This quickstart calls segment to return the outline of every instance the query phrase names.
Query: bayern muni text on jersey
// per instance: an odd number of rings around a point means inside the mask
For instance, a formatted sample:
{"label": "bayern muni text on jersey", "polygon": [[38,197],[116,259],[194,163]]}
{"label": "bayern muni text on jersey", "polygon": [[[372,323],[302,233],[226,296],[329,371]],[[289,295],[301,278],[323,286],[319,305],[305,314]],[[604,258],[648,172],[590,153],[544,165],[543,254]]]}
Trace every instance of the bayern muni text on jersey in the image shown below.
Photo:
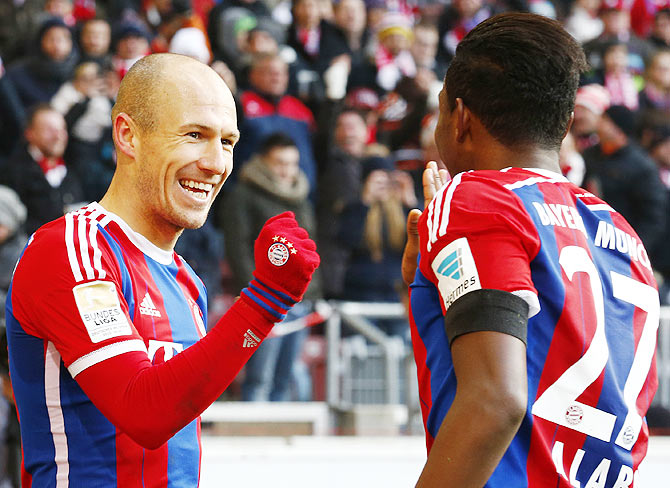
{"label": "bayern muni text on jersey", "polygon": [[421,404],[429,450],[456,393],[456,381],[443,319],[452,303],[475,289],[497,289],[513,293],[528,302],[527,359],[528,397],[527,413],[518,432],[486,486],[490,488],[509,487],[551,487],[621,488],[634,486],[635,473],[647,450],[648,430],[644,417],[657,388],[655,347],[659,316],[659,299],[649,259],[638,236],[620,214],[598,198],[550,171],[510,168],[500,171],[473,171],[459,174],[439,192],[418,221],[421,240],[419,267],[410,291],[412,340],[418,369]]}
{"label": "bayern muni text on jersey", "polygon": [[125,222],[94,203],[42,227],[33,235],[17,266],[7,302],[7,330],[10,353],[10,372],[20,420],[24,456],[22,474],[23,488],[32,487],[190,487],[198,486],[200,471],[200,419],[194,420],[158,449],[144,449],[112,424],[89,399],[74,379],[86,369],[132,351],[144,351],[154,364],[166,361],[203,337],[206,332],[206,294],[203,284],[190,267],[175,253],[163,251],[129,228]]}

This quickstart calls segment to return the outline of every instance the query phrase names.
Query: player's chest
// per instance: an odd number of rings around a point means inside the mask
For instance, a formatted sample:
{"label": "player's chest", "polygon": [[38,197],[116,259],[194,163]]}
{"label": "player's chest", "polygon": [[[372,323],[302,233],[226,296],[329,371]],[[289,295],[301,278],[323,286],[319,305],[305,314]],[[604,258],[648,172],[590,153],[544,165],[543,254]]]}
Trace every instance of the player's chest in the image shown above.
{"label": "player's chest", "polygon": [[129,314],[137,331],[144,339],[151,357],[155,356],[157,351],[162,351],[165,361],[194,343],[206,334],[205,311],[200,308],[198,290],[189,279],[182,279],[169,269],[159,269],[149,272],[134,272],[124,290],[129,307]]}

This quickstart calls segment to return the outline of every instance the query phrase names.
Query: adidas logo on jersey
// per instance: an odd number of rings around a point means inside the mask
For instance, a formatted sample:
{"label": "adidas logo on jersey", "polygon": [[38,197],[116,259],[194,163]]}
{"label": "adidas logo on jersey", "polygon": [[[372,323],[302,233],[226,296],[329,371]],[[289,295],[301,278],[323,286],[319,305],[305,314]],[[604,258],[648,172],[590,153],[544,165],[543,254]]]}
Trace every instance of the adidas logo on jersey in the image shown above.
{"label": "adidas logo on jersey", "polygon": [[148,292],[147,292],[144,297],[140,305],[140,313],[143,315],[148,315],[156,317],[161,317],[159,310],[155,306]]}
{"label": "adidas logo on jersey", "polygon": [[245,332],[244,337],[244,339],[242,347],[247,348],[251,347],[255,347],[259,344],[261,340],[249,329]]}

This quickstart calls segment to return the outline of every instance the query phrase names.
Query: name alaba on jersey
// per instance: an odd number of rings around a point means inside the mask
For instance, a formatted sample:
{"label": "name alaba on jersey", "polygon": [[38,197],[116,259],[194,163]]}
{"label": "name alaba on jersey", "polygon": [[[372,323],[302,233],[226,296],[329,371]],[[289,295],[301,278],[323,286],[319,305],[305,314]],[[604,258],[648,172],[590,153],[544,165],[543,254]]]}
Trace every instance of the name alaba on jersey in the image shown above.
{"label": "name alaba on jersey", "polygon": [[649,259],[639,237],[621,215],[603,201],[571,183],[561,175],[545,170],[510,168],[500,171],[474,171],[461,173],[438,192],[419,220],[421,249],[417,273],[410,289],[412,342],[418,368],[419,390],[428,451],[456,394],[456,379],[443,318],[451,304],[467,293],[480,289],[496,289],[513,293],[528,302],[527,352],[528,406],[523,423],[485,487],[546,487],[621,488],[634,486],[635,474],[647,451],[648,429],[644,418],[657,387],[655,348],[659,316],[659,298]]}

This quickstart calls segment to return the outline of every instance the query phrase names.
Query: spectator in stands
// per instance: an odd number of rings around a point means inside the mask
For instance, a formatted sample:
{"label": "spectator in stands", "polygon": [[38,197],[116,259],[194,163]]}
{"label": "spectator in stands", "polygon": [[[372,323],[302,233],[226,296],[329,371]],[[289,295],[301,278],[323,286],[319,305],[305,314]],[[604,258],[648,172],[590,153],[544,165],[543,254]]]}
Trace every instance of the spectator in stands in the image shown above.
{"label": "spectator in stands", "polygon": [[320,76],[330,64],[331,60],[343,53],[347,52],[346,45],[337,41],[340,37],[335,26],[322,17],[319,0],[292,0],[293,21],[288,30],[287,44],[293,48],[301,59],[314,71]]}
{"label": "spectator in stands", "polygon": [[383,90],[388,92],[393,90],[402,77],[414,77],[416,73],[416,65],[413,57],[409,49],[413,38],[411,21],[406,15],[395,12],[388,12],[380,21],[377,32],[378,45],[375,54],[375,62],[377,69],[377,75],[376,80],[379,87]]}
{"label": "spectator in stands", "polygon": [[[660,111],[650,112],[646,113],[642,125],[642,144],[658,167],[659,176],[665,190],[666,198],[670,200],[670,119],[666,113]],[[670,212],[666,211],[660,221],[656,222],[657,227],[661,229],[662,234],[654,247],[649,250],[652,266],[663,278],[659,283],[660,300],[663,305],[670,305],[670,245]]]}
{"label": "spectator in stands", "polygon": [[344,46],[346,53],[349,57],[350,69],[348,79],[349,90],[358,87],[365,87],[377,90],[376,81],[376,67],[371,56],[372,42],[371,30],[367,26],[367,14],[364,0],[341,0],[335,3],[333,21],[337,28],[332,39],[324,39],[323,42],[338,43]]}
{"label": "spectator in stands", "polygon": [[365,4],[363,0],[341,0],[335,3],[333,20],[341,35],[345,44],[347,52],[352,58],[352,64],[356,65],[357,57],[365,55],[367,46],[370,40],[370,32],[367,26],[367,14]]}
{"label": "spectator in stands", "polygon": [[212,52],[204,23],[198,15],[193,11],[191,0],[162,0],[153,4],[157,8],[160,20],[155,29],[156,34],[153,38],[151,44],[151,51],[155,53],[164,52],[175,52],[188,55],[208,64],[212,58]]}
{"label": "spectator in stands", "polygon": [[438,54],[442,62],[449,63],[453,57],[456,48],[461,39],[473,28],[478,24],[492,15],[493,13],[492,5],[482,0],[454,0],[450,6],[446,7],[439,19],[438,23],[438,27],[440,34],[440,43]]}
{"label": "spectator in stands", "polygon": [[63,158],[67,142],[67,130],[65,120],[60,113],[46,104],[39,104],[33,108],[28,118],[28,124],[24,133],[26,144],[21,146],[0,170],[0,183],[8,186],[18,193],[21,200],[27,209],[27,218],[24,229],[30,234],[42,225],[61,216],[68,211],[72,210],[82,203],[83,196],[79,181],[74,172],[69,170]]}
{"label": "spectator in stands", "polygon": [[290,134],[299,150],[300,156],[300,168],[306,174],[311,189],[316,187],[316,166],[312,145],[312,133],[314,126],[314,118],[312,113],[300,100],[287,94],[288,80],[288,66],[278,54],[265,54],[259,56],[252,62],[249,73],[250,88],[240,94],[242,115],[239,125],[240,131],[245,134],[236,147],[235,154],[235,163],[238,170],[249,160],[261,141],[274,132],[281,131]]}
{"label": "spectator in stands", "polygon": [[142,25],[133,21],[124,21],[116,27],[114,55],[112,61],[120,81],[134,63],[151,52],[150,47],[150,35]]}
{"label": "spectator in stands", "polygon": [[597,127],[601,116],[606,109],[610,106],[610,100],[608,91],[602,86],[598,84],[589,84],[579,88],[577,92],[574,111],[574,119],[571,127],[571,131],[575,138],[577,150],[582,153],[588,148],[594,146],[598,143]]}
{"label": "spectator in stands", "polygon": [[44,10],[48,15],[62,19],[68,27],[75,27],[76,19],[73,13],[73,0],[46,0],[44,3]]}
{"label": "spectator in stands", "polygon": [[590,65],[595,70],[603,68],[603,60],[604,52],[612,43],[617,41],[625,43],[628,49],[628,66],[636,73],[644,72],[645,60],[649,58],[652,52],[652,46],[645,40],[641,39],[635,35],[631,28],[629,11],[625,0],[603,0],[600,9],[600,17],[603,23],[603,31],[597,38],[585,43],[583,47]]}
{"label": "spectator in stands", "polygon": [[603,64],[602,68],[597,70],[589,80],[589,82],[603,85],[609,93],[611,105],[623,105],[634,111],[638,110],[638,94],[637,85],[631,69],[628,64],[628,48],[626,43],[616,40],[604,47],[603,53]]}
{"label": "spectator in stands", "polygon": [[597,128],[599,143],[584,152],[586,171],[584,187],[606,201],[615,209],[623,215],[640,237],[647,249],[653,249],[661,237],[663,230],[659,223],[664,222],[667,205],[666,193],[653,160],[633,140],[635,125],[634,114],[626,107],[614,104],[601,115]]}
{"label": "spectator in stands", "polygon": [[77,53],[73,46],[71,31],[61,18],[51,18],[41,25],[37,38],[39,51],[35,55],[27,57],[12,64],[7,70],[6,77],[12,84],[25,110],[40,102],[48,102],[64,82],[70,79],[78,59]]}
{"label": "spectator in stands", "polygon": [[342,213],[345,207],[359,199],[362,185],[362,166],[367,157],[367,132],[366,123],[362,115],[355,110],[346,109],[339,113],[334,109],[330,112],[331,118],[326,118],[329,112],[324,112],[320,122],[318,143],[321,165],[319,173],[319,187],[317,203],[318,227],[317,241],[322,259],[321,264],[324,294],[328,298],[338,298],[343,292],[345,264],[347,260],[348,250],[337,241],[337,234]]}
{"label": "spectator in stands", "polygon": [[81,28],[79,39],[79,43],[81,58],[81,62],[92,61],[98,63],[101,67],[111,62],[111,28],[109,23],[104,18],[94,18],[84,22]]}
{"label": "spectator in stands", "polygon": [[[224,208],[222,223],[226,245],[226,256],[234,275],[237,293],[244,288],[252,277],[254,266],[253,241],[266,220],[285,211],[293,211],[300,225],[310,232],[314,232],[316,225],[312,205],[308,199],[309,185],[306,175],[299,168],[300,153],[292,138],[282,133],[273,133],[263,141],[260,150],[241,170],[238,183],[222,204]],[[242,389],[242,399],[246,401],[268,400],[273,401],[290,400],[291,379],[295,376],[295,364],[299,359],[303,344],[308,332],[304,327],[295,332],[268,339],[262,343],[247,364]],[[302,301],[291,310],[284,321],[285,325],[306,316],[312,309],[313,301],[320,297],[320,284],[316,274]]]}
{"label": "spectator in stands", "polygon": [[[434,73],[437,83],[441,85],[443,79],[446,73],[447,66],[437,58],[437,54],[439,42],[439,33],[435,25],[425,21],[422,21],[414,26],[413,31],[413,39],[410,50],[418,70],[425,69],[430,70]],[[439,92],[439,87],[435,97]]]}
{"label": "spectator in stands", "polygon": [[78,66],[72,81],[65,83],[51,100],[51,105],[65,117],[68,129],[68,144],[65,158],[68,162],[70,170],[75,172],[82,185],[83,198],[86,202],[99,200],[107,190],[115,169],[115,164],[111,156],[112,137],[111,132],[111,117],[113,100],[107,90],[101,67],[96,62],[86,62]]}
{"label": "spectator in stands", "polygon": [[[399,291],[403,289],[400,264],[405,241],[405,221],[408,210],[416,205],[416,198],[413,181],[407,172],[393,169],[389,162],[382,158],[369,159],[363,169],[363,186],[359,197],[343,210],[338,236],[340,244],[350,250],[349,259],[346,265],[346,271],[342,296],[343,300],[360,301],[401,302]],[[375,320],[376,324],[384,329],[386,333],[409,338],[409,331],[406,320]]]}
{"label": "spectator in stands", "polygon": [[657,50],[649,62],[645,75],[645,86],[639,93],[639,110],[656,109],[662,109],[670,112],[670,49],[665,48]]}
{"label": "spectator in stands", "polygon": [[207,27],[208,36],[213,50],[215,59],[225,61],[232,69],[234,59],[229,59],[228,54],[228,50],[231,39],[231,31],[234,31],[234,23],[231,25],[231,15],[225,11],[232,9],[238,10],[240,12],[232,17],[239,17],[243,16],[252,18],[256,22],[261,19],[271,19],[272,14],[267,4],[262,0],[222,0],[215,5],[210,11],[209,16],[209,21]]}
{"label": "spectator in stands", "polygon": [[603,29],[602,21],[598,15],[601,0],[576,0],[572,5],[570,13],[566,18],[564,22],[566,30],[578,41],[582,44],[594,39],[600,35]]}
{"label": "spectator in stands", "polygon": [[654,17],[654,20],[649,38],[650,43],[656,48],[670,48],[670,8],[666,7],[657,12]]}

